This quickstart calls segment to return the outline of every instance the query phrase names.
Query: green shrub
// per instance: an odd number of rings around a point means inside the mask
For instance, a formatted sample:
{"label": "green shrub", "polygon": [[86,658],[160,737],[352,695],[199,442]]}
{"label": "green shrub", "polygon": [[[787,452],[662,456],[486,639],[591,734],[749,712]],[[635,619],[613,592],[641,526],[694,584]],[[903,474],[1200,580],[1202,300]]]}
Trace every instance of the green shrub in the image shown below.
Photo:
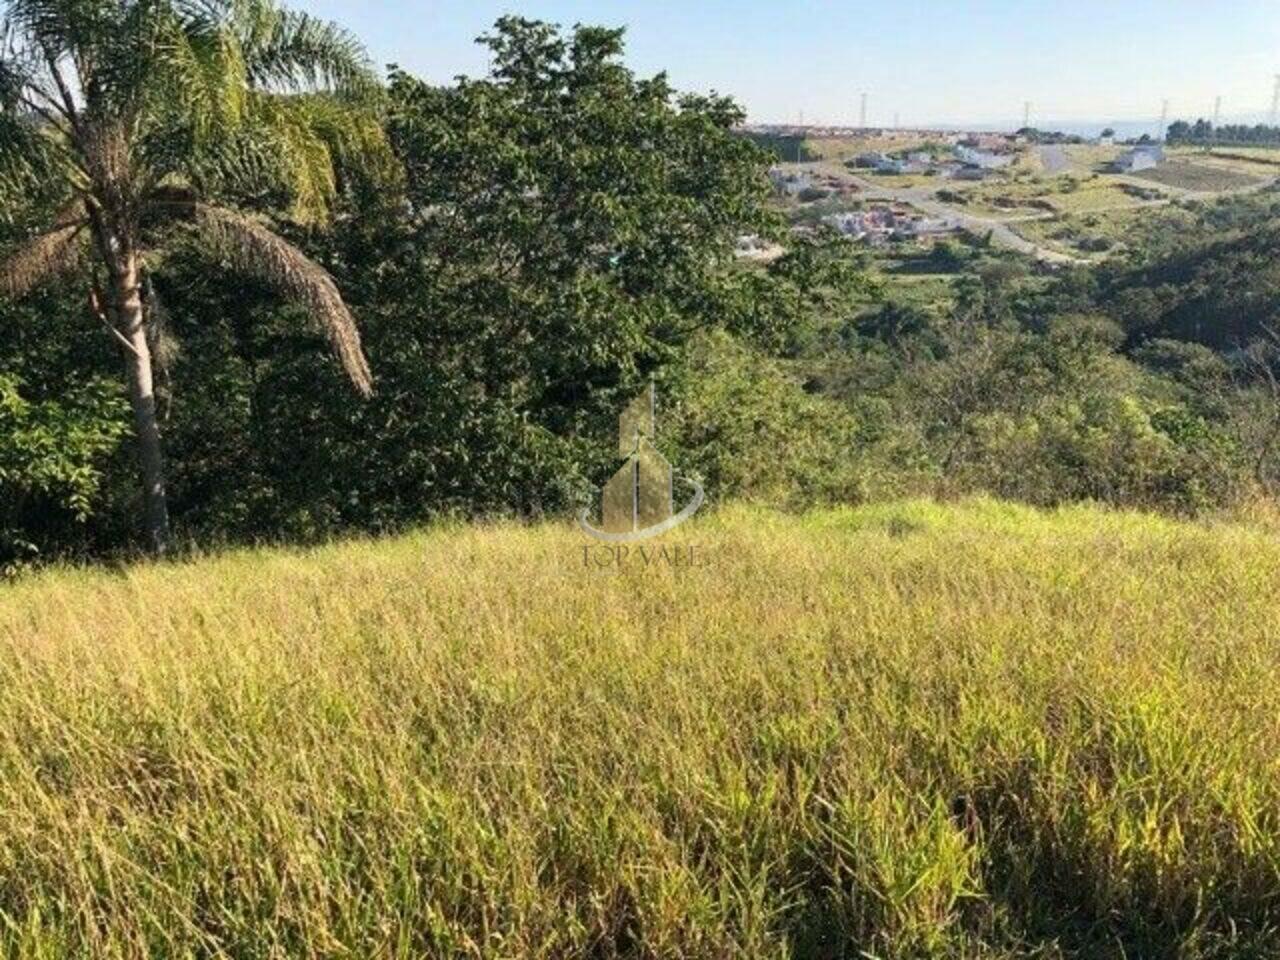
{"label": "green shrub", "polygon": [[21,395],[22,382],[12,375],[0,375],[0,572],[8,572],[47,549],[52,538],[64,542],[71,536],[67,526],[85,522],[95,509],[103,480],[103,463],[128,432],[127,407],[115,386],[95,380],[61,398],[32,401]]}
{"label": "green shrub", "polygon": [[735,498],[792,506],[829,501],[854,502],[865,496],[865,478],[855,450],[858,421],[836,401],[807,393],[781,360],[766,356],[724,333],[716,331],[694,341],[687,357],[661,379],[660,435],[681,472],[697,474],[704,480],[708,495],[720,500]]}

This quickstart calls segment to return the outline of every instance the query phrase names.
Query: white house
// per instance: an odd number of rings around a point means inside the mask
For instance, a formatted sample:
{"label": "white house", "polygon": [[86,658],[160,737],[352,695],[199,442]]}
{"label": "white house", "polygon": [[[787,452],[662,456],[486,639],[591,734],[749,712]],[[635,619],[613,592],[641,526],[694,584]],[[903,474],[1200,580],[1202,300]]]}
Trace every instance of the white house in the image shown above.
{"label": "white house", "polygon": [[1114,162],[1114,168],[1117,172],[1126,173],[1131,173],[1154,168],[1165,160],[1164,148],[1158,144],[1150,144],[1138,146],[1120,155]]}

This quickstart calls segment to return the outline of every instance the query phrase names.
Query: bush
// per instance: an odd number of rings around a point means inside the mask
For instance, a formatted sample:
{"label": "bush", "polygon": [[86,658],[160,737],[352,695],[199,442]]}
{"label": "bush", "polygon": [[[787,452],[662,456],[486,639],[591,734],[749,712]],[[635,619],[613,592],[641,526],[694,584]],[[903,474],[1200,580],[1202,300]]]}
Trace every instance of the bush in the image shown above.
{"label": "bush", "polygon": [[96,379],[62,398],[33,401],[22,396],[22,383],[16,377],[0,375],[0,572],[8,572],[56,546],[65,546],[74,536],[73,526],[84,523],[95,511],[103,481],[103,463],[128,432],[127,406],[116,387]]}
{"label": "bush", "polygon": [[720,501],[735,498],[799,507],[820,502],[856,502],[865,495],[864,478],[855,447],[858,421],[836,401],[808,394],[779,360],[765,356],[722,332],[705,335],[693,344],[688,356],[660,380],[660,440],[680,472],[695,474],[704,481],[708,495]]}
{"label": "bush", "polygon": [[1095,392],[1077,401],[1059,401],[1020,418],[1000,411],[976,420],[971,429],[972,451],[964,467],[978,485],[1002,496],[1044,505],[1083,500],[1158,508],[1191,514],[1225,502],[1234,491],[1229,438],[1183,408],[1152,411],[1136,397]]}

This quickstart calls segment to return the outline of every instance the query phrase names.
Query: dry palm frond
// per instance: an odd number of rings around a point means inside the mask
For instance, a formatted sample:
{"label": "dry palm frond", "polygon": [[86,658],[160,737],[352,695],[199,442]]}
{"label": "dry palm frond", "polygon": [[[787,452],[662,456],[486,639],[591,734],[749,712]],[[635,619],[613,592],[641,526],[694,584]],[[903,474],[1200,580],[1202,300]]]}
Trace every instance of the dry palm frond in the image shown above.
{"label": "dry palm frond", "polygon": [[182,355],[182,345],[174,334],[169,311],[157,292],[150,276],[145,276],[142,286],[142,292],[148,340],[155,363],[166,375]]}
{"label": "dry palm frond", "polygon": [[81,250],[78,241],[84,222],[70,222],[61,224],[35,237],[0,264],[0,294],[13,298],[21,297],[42,283],[71,269],[79,262]]}
{"label": "dry palm frond", "polygon": [[196,225],[224,256],[247,274],[258,277],[280,290],[288,297],[306,307],[322,326],[333,351],[357,391],[366,398],[373,394],[372,376],[362,349],[358,328],[330,275],[293,245],[257,222],[235,212],[206,204],[194,203],[191,207]]}

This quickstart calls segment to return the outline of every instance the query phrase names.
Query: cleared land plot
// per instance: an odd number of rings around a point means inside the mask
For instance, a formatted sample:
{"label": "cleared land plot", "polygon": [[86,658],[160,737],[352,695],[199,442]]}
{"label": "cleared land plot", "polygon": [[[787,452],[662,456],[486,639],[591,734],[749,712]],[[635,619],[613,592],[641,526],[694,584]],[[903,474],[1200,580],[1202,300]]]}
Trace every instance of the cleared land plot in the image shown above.
{"label": "cleared land plot", "polygon": [[873,189],[886,190],[899,190],[921,188],[932,188],[947,184],[946,180],[935,175],[911,174],[882,174],[869,170],[861,170],[855,169],[850,172],[865,179]]}
{"label": "cleared land plot", "polygon": [[1263,182],[1262,178],[1224,166],[1190,162],[1182,160],[1174,160],[1154,168],[1136,173],[1131,176],[1178,189],[1200,192],[1218,192],[1255,186]]}
{"label": "cleared land plot", "polygon": [[964,211],[984,216],[1013,218],[1065,212],[1083,212],[1103,208],[1137,206],[1138,200],[1126,193],[1120,183],[1104,178],[1082,178],[1063,176],[1050,179],[1027,182],[991,183],[955,191],[967,199]]}
{"label": "cleared land plot", "polygon": [[1115,160],[1125,148],[1112,145],[1079,144],[1063,146],[1063,150],[1069,161],[1072,172],[1083,174],[1095,172]]}
{"label": "cleared land plot", "polygon": [[1172,235],[1195,224],[1196,216],[1174,203],[1158,206],[1135,206],[1111,208],[1063,216],[1053,220],[1018,223],[1018,231],[1029,239],[1075,255],[1099,259],[1118,249],[1142,245],[1153,235]]}
{"label": "cleared land plot", "polygon": [[879,152],[890,153],[915,148],[928,142],[925,138],[906,134],[899,136],[866,137],[858,138],[809,138],[804,141],[804,145],[810,154],[825,160],[844,160],[866,152]]}
{"label": "cleared land plot", "polygon": [[1102,178],[1082,181],[1076,189],[1057,192],[1047,199],[1058,210],[1065,213],[1085,213],[1109,209],[1134,207],[1140,204],[1141,200],[1125,191],[1122,185],[1113,180]]}
{"label": "cleared land plot", "polygon": [[956,274],[921,273],[903,272],[885,275],[886,287],[894,303],[907,304],[924,308],[947,308],[954,302]]}
{"label": "cleared land plot", "polygon": [[1260,147],[1220,147],[1212,149],[1208,154],[1198,154],[1202,158],[1234,164],[1251,171],[1264,171],[1273,175],[1280,169],[1280,149]]}

